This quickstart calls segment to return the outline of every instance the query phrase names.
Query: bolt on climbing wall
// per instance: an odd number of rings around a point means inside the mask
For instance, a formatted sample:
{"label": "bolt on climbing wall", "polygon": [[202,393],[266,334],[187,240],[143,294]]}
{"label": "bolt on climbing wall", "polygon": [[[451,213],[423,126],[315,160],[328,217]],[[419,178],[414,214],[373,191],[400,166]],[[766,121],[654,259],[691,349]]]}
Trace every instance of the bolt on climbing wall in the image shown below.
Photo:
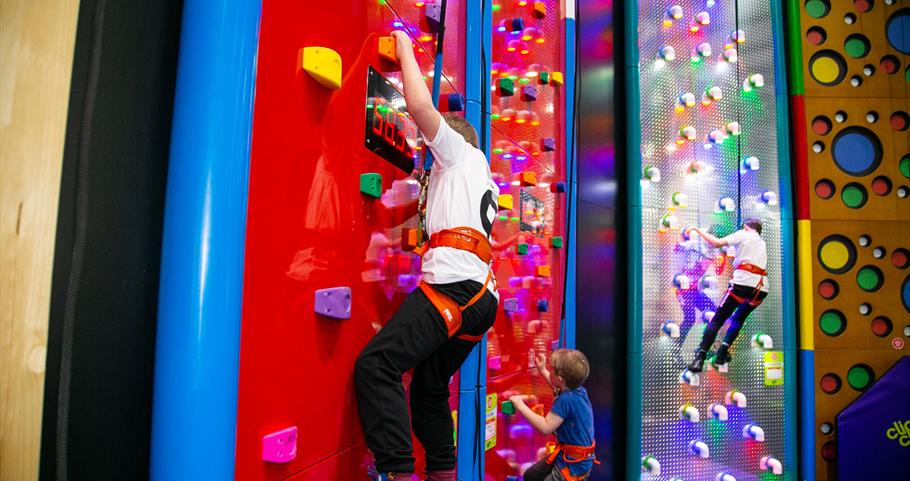
{"label": "bolt on climbing wall", "polygon": [[[643,0],[638,2],[640,85],[643,309],[642,344],[642,479],[743,481],[761,479],[786,479],[796,461],[787,457],[787,444],[794,441],[784,426],[793,409],[784,406],[784,378],[795,375],[784,356],[783,251],[777,120],[775,92],[775,78],[774,35],[770,1],[732,2],[709,0],[674,2]],[[707,324],[721,304],[733,271],[731,248],[713,248],[698,236],[686,236],[686,228],[699,226],[720,238],[734,232],[747,217],[761,218],[768,255],[768,297],[748,318],[731,350],[733,359],[725,366],[715,366],[710,355],[700,375],[686,371]],[[710,351],[716,351],[724,332],[723,328]]]}
{"label": "bolt on climbing wall", "polygon": [[910,351],[910,274],[910,133],[910,8],[905,0],[861,0],[851,1],[810,0],[790,3],[792,22],[790,44],[794,70],[792,105],[797,166],[796,188],[800,192],[799,221],[801,268],[801,350],[810,359],[814,358],[814,372],[807,373],[806,396],[814,395],[813,409],[802,436],[809,440],[801,454],[815,468],[814,480],[836,480],[840,463],[881,465],[880,469],[900,469],[886,460],[881,463],[838,450],[837,416],[866,392],[887,370]]}
{"label": "bolt on climbing wall", "polygon": [[[491,127],[491,171],[500,188],[499,216],[492,229],[497,252],[493,270],[499,282],[500,308],[496,321],[488,336],[487,365],[487,393],[496,396],[500,405],[510,394],[527,394],[529,406],[543,413],[552,408],[553,391],[536,372],[534,358],[536,353],[548,353],[558,346],[563,303],[565,266],[566,172],[565,108],[564,83],[574,81],[564,73],[565,28],[564,6],[562,1],[499,0],[492,4],[493,15],[490,119]],[[487,442],[486,471],[488,479],[502,480],[521,474],[527,466],[537,461],[549,437],[538,434],[522,416],[499,409],[493,427],[488,424],[487,440],[495,433],[495,444]]]}
{"label": "bolt on climbing wall", "polygon": [[[417,181],[399,165],[423,145],[399,112],[380,107],[402,102],[400,67],[388,58],[388,44],[380,38],[397,29],[407,31],[414,40],[418,63],[429,83],[433,77],[435,48],[433,8],[421,2],[306,1],[274,0],[263,4],[256,80],[247,229],[236,443],[236,479],[245,481],[291,479],[351,481],[365,479],[368,456],[358,420],[352,380],[355,360],[364,346],[391,317],[407,294],[416,287],[420,271],[419,257],[401,249],[401,229],[416,226]],[[441,96],[464,92],[465,3],[449,0]],[[368,92],[368,85],[380,85],[383,98]],[[418,470],[422,468],[423,456],[417,447]],[[450,398],[450,407],[457,410],[457,395]],[[450,387],[457,392],[457,378]]]}

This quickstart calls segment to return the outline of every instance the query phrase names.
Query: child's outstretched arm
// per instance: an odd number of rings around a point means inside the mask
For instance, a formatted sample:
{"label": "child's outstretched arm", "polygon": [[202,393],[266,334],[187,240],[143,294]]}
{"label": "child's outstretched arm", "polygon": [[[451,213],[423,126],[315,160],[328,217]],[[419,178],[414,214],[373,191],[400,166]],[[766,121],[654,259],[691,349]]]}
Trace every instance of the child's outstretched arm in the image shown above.
{"label": "child's outstretched arm", "polygon": [[442,117],[434,107],[431,95],[417,63],[414,53],[411,39],[404,31],[396,30],[391,33],[396,43],[396,54],[400,63],[404,88],[404,93],[407,109],[426,140],[431,142],[435,139]]}
{"label": "child's outstretched arm", "polygon": [[547,362],[545,353],[538,353],[536,356],[536,367],[539,373],[544,379],[551,387],[551,388],[556,389],[551,380],[550,372],[546,366]]}
{"label": "child's outstretched arm", "polygon": [[509,398],[517,412],[521,413],[538,432],[545,435],[552,434],[564,422],[563,418],[552,412],[547,413],[546,417],[540,415],[532,411],[524,402],[522,395],[514,395]]}
{"label": "child's outstretched arm", "polygon": [[728,245],[728,242],[713,235],[705,231],[698,227],[694,227],[689,229],[688,228],[688,232],[695,231],[700,235],[711,245],[716,248],[722,247]]}

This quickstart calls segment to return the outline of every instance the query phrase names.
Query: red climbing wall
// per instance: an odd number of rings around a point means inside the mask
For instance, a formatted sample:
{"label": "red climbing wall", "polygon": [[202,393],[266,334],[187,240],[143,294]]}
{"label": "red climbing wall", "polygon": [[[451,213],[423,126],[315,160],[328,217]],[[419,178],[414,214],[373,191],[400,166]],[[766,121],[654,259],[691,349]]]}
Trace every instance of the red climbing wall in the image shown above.
{"label": "red climbing wall", "polygon": [[[364,148],[367,72],[370,65],[397,83],[397,68],[381,60],[377,53],[378,37],[395,28],[407,28],[418,43],[421,68],[432,75],[433,38],[420,23],[425,11],[410,1],[313,1],[271,0],[263,2],[252,142],[242,326],[236,449],[236,479],[245,481],[286,479],[305,480],[362,480],[366,453],[355,408],[352,372],[357,354],[415,285],[420,266],[416,257],[399,249],[401,226],[414,224],[416,184],[388,162]],[[463,91],[464,9],[462,2],[448,1],[443,92]],[[329,48],[341,55],[343,82],[338,91],[325,88],[300,69],[298,55],[300,48],[314,46]],[[352,289],[352,313],[348,320],[334,320],[314,314],[314,290],[342,286]],[[298,430],[296,459],[287,464],[267,463],[262,460],[262,436],[294,425]],[[382,174],[382,199],[361,194],[358,183],[362,173]]]}
{"label": "red climbing wall", "polygon": [[[496,395],[500,403],[513,393],[532,395],[529,406],[550,410],[553,399],[552,390],[537,373],[532,362],[535,353],[549,353],[559,340],[564,284],[565,195],[557,187],[566,180],[565,106],[564,81],[573,81],[564,74],[565,14],[561,0],[496,2],[493,6],[491,112],[491,167],[502,194],[513,196],[513,209],[502,209],[493,230],[493,238],[508,246],[499,251],[494,263],[494,271],[499,281],[500,312],[488,338],[488,395]],[[520,475],[529,464],[538,460],[538,451],[553,437],[540,435],[519,415],[504,415],[500,412],[497,417],[496,444],[486,452],[486,479],[500,481],[511,475]],[[527,181],[530,173],[537,183]]]}

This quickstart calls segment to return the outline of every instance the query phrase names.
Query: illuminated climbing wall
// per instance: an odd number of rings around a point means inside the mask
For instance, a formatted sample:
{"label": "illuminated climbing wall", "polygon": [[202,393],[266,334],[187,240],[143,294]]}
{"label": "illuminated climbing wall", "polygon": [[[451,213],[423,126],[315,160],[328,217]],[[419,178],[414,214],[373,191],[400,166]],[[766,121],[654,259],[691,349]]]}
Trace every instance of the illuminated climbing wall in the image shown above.
{"label": "illuminated climbing wall", "polygon": [[[638,2],[640,117],[640,159],[641,191],[642,334],[641,339],[641,437],[642,479],[724,480],[794,479],[796,461],[790,453],[795,434],[787,431],[795,413],[784,408],[786,385],[796,377],[789,358],[784,293],[787,208],[786,182],[787,158],[779,156],[781,114],[776,86],[781,81],[774,52],[780,36],[772,1],[730,2],[707,0],[673,2],[642,0]],[[686,228],[700,226],[720,237],[736,231],[747,217],[759,217],[765,226],[762,235],[768,246],[768,278],[770,292],[765,302],[750,316],[733,348],[729,372],[720,372],[708,362],[704,373],[695,376],[683,369],[691,361],[706,325],[721,301],[732,272],[731,253],[684,234]],[[773,474],[776,466],[784,471],[780,476]],[[711,351],[718,347],[723,329]]]}
{"label": "illuminated climbing wall", "polygon": [[[488,336],[487,365],[487,394],[497,395],[499,403],[512,393],[533,395],[530,406],[550,410],[553,399],[552,392],[533,367],[533,353],[549,352],[558,345],[563,307],[566,161],[565,114],[565,83],[574,81],[564,73],[565,15],[561,1],[497,1],[493,5],[491,112],[491,168],[503,196],[511,197],[511,208],[500,199],[500,215],[493,228],[493,240],[500,245],[494,264],[494,271],[499,281],[500,307],[496,321]],[[520,415],[503,415],[500,411],[497,417],[495,446],[486,452],[486,479],[502,480],[521,473],[529,464],[537,461],[539,451],[551,437],[539,435]]]}
{"label": "illuminated climbing wall", "polygon": [[[399,248],[401,228],[415,226],[417,184],[414,179],[365,147],[367,82],[370,65],[400,90],[399,67],[380,58],[377,39],[394,29],[408,30],[417,44],[418,62],[429,78],[433,73],[434,37],[425,19],[427,7],[404,1],[359,2],[271,0],[263,3],[253,127],[242,325],[236,448],[236,480],[365,480],[367,458],[354,400],[353,369],[357,354],[416,285],[420,270],[418,257]],[[442,94],[463,91],[465,3],[449,0]],[[340,55],[343,79],[338,89],[325,87],[300,68],[299,50],[315,46],[331,49]],[[336,319],[313,312],[317,289],[350,288],[351,311],[348,319]],[[296,458],[267,463],[263,458],[263,436],[297,427]],[[381,186],[361,185],[361,174],[380,174]],[[455,410],[457,395],[449,401]]]}
{"label": "illuminated climbing wall", "polygon": [[910,180],[910,104],[910,2],[895,0],[867,0],[845,1],[811,0],[790,2],[793,124],[799,206],[801,356],[810,361],[814,355],[814,370],[805,374],[802,391],[815,412],[804,410],[803,477],[825,480],[837,479],[837,415],[900,358],[908,354],[907,341],[910,334]]}

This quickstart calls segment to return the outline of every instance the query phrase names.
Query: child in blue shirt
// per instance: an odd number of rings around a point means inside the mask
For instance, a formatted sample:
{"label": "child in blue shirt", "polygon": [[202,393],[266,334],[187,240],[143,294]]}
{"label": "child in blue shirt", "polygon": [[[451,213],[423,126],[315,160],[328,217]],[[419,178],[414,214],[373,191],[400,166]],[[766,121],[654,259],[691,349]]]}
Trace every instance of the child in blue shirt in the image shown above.
{"label": "child in blue shirt", "polygon": [[588,376],[590,369],[586,356],[578,350],[570,349],[558,349],[551,354],[550,365],[553,370],[552,375],[546,366],[546,356],[542,354],[537,355],[537,370],[558,393],[551,410],[545,417],[534,412],[525,404],[522,394],[509,397],[518,412],[522,414],[538,432],[547,435],[555,432],[557,441],[555,451],[548,457],[539,461],[524,472],[523,477],[524,481],[583,481],[587,478],[595,462],[594,449],[594,432],[592,407],[586,391],[581,385]]}

